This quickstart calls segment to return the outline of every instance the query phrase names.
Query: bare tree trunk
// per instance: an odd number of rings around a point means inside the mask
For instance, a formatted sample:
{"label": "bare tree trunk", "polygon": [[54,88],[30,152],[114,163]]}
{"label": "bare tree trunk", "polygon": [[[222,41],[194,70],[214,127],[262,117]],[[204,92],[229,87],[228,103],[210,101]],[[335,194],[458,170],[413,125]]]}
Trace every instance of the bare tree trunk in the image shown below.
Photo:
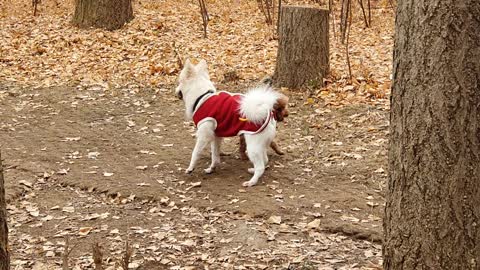
{"label": "bare tree trunk", "polygon": [[8,270],[10,267],[10,261],[8,243],[8,237],[7,216],[6,205],[5,190],[2,161],[0,152],[0,270]]}
{"label": "bare tree trunk", "polygon": [[275,85],[293,88],[297,88],[307,83],[313,83],[320,86],[323,85],[323,79],[327,74],[329,70],[329,63],[328,10],[309,7],[293,6],[283,6],[280,15],[279,43],[276,66],[274,77]]}
{"label": "bare tree trunk", "polygon": [[391,99],[391,114],[388,188],[384,222],[384,269],[480,269],[480,19],[480,2],[476,0],[463,0],[449,1],[435,0],[420,2],[413,0],[401,0],[397,3],[393,75],[394,80]]}
{"label": "bare tree trunk", "polygon": [[126,23],[133,19],[132,0],[76,0],[76,6],[72,24],[82,28],[103,28],[109,30],[114,30],[119,29]]}

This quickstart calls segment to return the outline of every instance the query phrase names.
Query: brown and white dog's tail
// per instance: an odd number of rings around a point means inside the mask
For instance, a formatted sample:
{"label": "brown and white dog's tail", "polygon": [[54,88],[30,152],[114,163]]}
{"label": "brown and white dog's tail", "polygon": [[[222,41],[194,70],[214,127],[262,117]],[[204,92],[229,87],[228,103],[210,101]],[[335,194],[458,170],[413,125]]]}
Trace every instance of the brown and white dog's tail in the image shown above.
{"label": "brown and white dog's tail", "polygon": [[250,90],[245,94],[240,103],[240,114],[245,118],[252,122],[259,124],[263,123],[269,116],[278,100],[280,98],[280,94],[267,85],[263,85]]}

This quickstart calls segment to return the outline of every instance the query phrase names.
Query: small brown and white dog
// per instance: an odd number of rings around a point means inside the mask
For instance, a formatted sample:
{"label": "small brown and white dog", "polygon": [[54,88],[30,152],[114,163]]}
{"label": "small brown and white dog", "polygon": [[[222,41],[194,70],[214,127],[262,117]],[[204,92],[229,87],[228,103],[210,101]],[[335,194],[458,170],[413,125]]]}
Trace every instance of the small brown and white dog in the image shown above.
{"label": "small brown and white dog", "polygon": [[[285,94],[281,94],[277,101],[274,105],[274,109],[275,119],[278,122],[283,122],[285,117],[288,117],[289,113],[288,108],[288,103],[289,99]],[[246,145],[244,136],[240,134],[239,149],[240,156],[243,161],[248,159],[246,152]],[[283,155],[285,154],[280,148],[275,141],[271,141],[270,147],[279,155]],[[262,83],[272,85],[271,79],[267,78],[267,79],[262,80]]]}

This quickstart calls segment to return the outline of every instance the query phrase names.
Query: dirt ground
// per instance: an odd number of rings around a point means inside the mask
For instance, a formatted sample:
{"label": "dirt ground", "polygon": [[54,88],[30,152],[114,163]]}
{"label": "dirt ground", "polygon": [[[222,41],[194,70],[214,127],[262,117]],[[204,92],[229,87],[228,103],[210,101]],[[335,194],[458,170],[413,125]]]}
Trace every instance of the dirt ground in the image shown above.
{"label": "dirt ground", "polygon": [[[97,242],[103,247],[104,263],[108,269],[116,269],[127,237],[134,249],[131,268],[146,269],[377,269],[381,264],[381,219],[383,214],[388,124],[386,100],[374,105],[354,105],[337,108],[309,102],[307,95],[290,92],[291,115],[284,124],[279,124],[277,142],[288,153],[280,157],[270,151],[270,167],[256,187],[244,188],[240,184],[251,176],[247,172],[250,163],[239,159],[237,138],[226,139],[222,149],[224,156],[220,167],[213,175],[205,175],[200,167],[207,167],[209,156],[206,151],[198,169],[191,175],[184,174],[194,143],[194,126],[184,119],[184,104],[174,97],[172,84],[148,90],[129,87],[113,90],[104,90],[100,87],[72,87],[33,89],[0,86],[0,141],[7,188],[13,269],[59,269],[65,247],[65,235],[69,236],[72,252],[68,259],[74,269],[92,269],[91,243]],[[219,90],[245,91],[246,85],[218,85]]]}

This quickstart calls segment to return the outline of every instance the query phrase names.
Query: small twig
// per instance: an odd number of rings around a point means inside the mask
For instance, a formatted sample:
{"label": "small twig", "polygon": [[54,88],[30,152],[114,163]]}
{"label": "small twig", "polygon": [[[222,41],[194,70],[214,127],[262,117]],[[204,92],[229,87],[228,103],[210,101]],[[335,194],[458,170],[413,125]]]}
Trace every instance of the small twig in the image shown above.
{"label": "small twig", "polygon": [[130,247],[128,239],[127,238],[125,245],[125,252],[123,255],[123,256],[120,261],[120,266],[121,266],[123,270],[128,270],[128,266],[130,262],[130,260],[133,254],[133,249]]}
{"label": "small twig", "polygon": [[267,23],[268,25],[272,25],[273,23],[271,11],[272,9],[271,1],[269,0],[265,0],[265,3],[267,15]]}
{"label": "small twig", "polygon": [[389,0],[390,7],[391,7],[394,12],[395,10],[395,8],[392,0]]}
{"label": "small twig", "polygon": [[366,13],[364,8],[363,1],[364,0],[358,0],[360,6],[363,14],[365,26],[368,28],[369,27],[369,23],[368,22]]}
{"label": "small twig", "polygon": [[332,20],[333,34],[334,38],[336,39],[336,34],[335,17],[334,9],[333,0],[329,0],[329,14],[333,15],[332,16],[332,18],[333,22]]}
{"label": "small twig", "polygon": [[207,38],[207,29],[209,18],[208,12],[206,8],[206,6],[204,0],[199,0],[200,10],[202,18],[203,24],[204,34],[204,38]]}
{"label": "small twig", "polygon": [[94,262],[95,266],[95,270],[103,270],[103,254],[100,246],[96,241],[92,246],[92,251],[93,251],[92,255]]}
{"label": "small twig", "polygon": [[370,0],[367,0],[368,6],[368,17],[369,25],[371,25],[371,4]]}
{"label": "small twig", "polygon": [[257,0],[257,3],[259,8],[264,15],[265,16],[265,20],[267,25],[273,25],[274,11],[275,4],[274,1],[276,0]]}
{"label": "small twig", "polygon": [[180,70],[182,69],[184,65],[180,53],[179,53],[175,43],[174,41],[172,46],[173,46],[176,59],[178,68]]}
{"label": "small twig", "polygon": [[267,20],[266,16],[266,13],[263,6],[263,0],[257,0],[257,3],[258,7],[260,10],[264,15]]}
{"label": "small twig", "polygon": [[351,0],[346,0],[349,2],[347,3],[349,10],[350,8],[350,13],[349,20],[347,21],[347,25],[346,44],[346,55],[350,81],[352,80],[352,76],[351,65],[349,55],[349,37],[352,20],[351,7]]}
{"label": "small twig", "polygon": [[32,5],[34,9],[34,14],[32,15],[36,16],[37,14],[37,7],[39,2],[40,4],[40,0],[32,0]]}
{"label": "small twig", "polygon": [[70,248],[70,243],[68,235],[65,235],[65,249],[62,255],[62,270],[69,270],[69,264],[68,262],[70,254],[73,250],[78,244],[78,243],[74,245],[74,246]]}
{"label": "small twig", "polygon": [[275,20],[275,0],[271,0],[272,2],[271,8],[272,16],[272,26]]}
{"label": "small twig", "polygon": [[340,25],[341,43],[344,44],[345,42],[345,37],[347,29],[349,16],[350,14],[350,1],[348,0],[342,0],[341,13],[340,21]]}

